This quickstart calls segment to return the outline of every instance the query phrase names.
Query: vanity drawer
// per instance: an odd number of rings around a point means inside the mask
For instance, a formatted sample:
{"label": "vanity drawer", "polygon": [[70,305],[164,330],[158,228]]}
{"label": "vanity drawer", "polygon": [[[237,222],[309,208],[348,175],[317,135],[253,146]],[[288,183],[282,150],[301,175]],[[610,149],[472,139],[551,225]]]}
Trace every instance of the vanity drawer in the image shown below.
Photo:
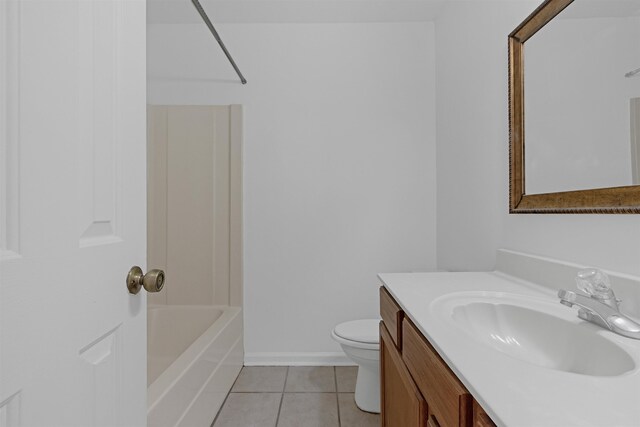
{"label": "vanity drawer", "polygon": [[380,287],[380,311],[381,317],[394,343],[398,349],[402,349],[402,320],[404,317],[404,313],[392,297],[384,287]]}
{"label": "vanity drawer", "polygon": [[432,425],[438,425],[442,427],[450,427],[469,426],[472,421],[472,408],[473,398],[466,389],[432,347],[421,335],[414,325],[405,317],[402,322],[402,358],[419,389],[429,405],[429,419]]}

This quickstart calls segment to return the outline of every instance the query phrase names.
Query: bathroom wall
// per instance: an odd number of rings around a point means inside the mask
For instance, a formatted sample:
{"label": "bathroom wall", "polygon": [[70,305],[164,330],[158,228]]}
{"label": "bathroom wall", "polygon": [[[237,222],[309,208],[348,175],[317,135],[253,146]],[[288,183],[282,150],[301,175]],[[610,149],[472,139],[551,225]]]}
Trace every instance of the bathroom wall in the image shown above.
{"label": "bathroom wall", "polygon": [[507,35],[540,3],[539,1],[451,1],[446,4],[436,22],[437,136],[437,154],[438,268],[453,270],[491,270],[495,261],[495,249],[502,247],[640,275],[640,215],[508,215],[508,128]]}
{"label": "bathroom wall", "polygon": [[433,23],[394,23],[220,24],[217,29],[249,82],[243,87],[203,24],[153,24],[148,29],[149,104],[244,104],[244,274],[245,346],[248,363],[330,363],[341,350],[328,336],[334,325],[344,320],[378,316],[378,272],[432,270],[436,267],[435,178],[435,44]]}

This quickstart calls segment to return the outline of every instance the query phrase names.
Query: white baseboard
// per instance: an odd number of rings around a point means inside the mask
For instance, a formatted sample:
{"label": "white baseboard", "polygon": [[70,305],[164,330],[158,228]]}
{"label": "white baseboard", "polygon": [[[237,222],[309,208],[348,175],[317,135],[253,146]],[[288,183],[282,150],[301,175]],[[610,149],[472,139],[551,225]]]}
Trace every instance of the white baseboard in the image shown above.
{"label": "white baseboard", "polygon": [[245,353],[245,366],[354,366],[357,365],[341,352],[296,353],[298,352],[284,353],[256,352],[258,353]]}

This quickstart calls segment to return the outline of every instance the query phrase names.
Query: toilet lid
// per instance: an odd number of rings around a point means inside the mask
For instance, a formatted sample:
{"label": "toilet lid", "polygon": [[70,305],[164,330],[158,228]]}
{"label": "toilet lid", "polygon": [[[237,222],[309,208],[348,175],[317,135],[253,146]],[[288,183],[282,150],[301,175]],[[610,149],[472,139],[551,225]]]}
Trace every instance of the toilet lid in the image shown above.
{"label": "toilet lid", "polygon": [[375,344],[379,343],[379,319],[365,319],[363,320],[358,320],[341,323],[335,327],[334,332],[337,336],[347,340],[365,343]]}

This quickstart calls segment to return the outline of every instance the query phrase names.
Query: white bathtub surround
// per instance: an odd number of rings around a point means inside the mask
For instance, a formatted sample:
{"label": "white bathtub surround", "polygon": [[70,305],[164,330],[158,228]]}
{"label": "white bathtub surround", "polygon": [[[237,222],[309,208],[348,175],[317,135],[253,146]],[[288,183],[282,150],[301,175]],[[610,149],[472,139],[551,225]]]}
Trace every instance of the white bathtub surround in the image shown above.
{"label": "white bathtub surround", "polygon": [[148,253],[149,265],[166,269],[166,285],[162,292],[149,298],[148,326],[148,425],[165,427],[210,425],[243,364],[242,273],[242,106],[149,106],[148,162],[149,166]]}
{"label": "white bathtub surround", "polygon": [[148,110],[148,262],[154,268],[163,268],[166,274],[166,285],[162,292],[148,296],[151,304],[187,304],[198,305],[202,304],[242,306],[242,105],[204,106],[181,105],[177,106],[149,105]]}
{"label": "white bathtub surround", "polygon": [[224,312],[224,308],[204,306],[153,305],[149,304],[147,320],[147,352],[148,356],[147,371],[147,382],[150,386],[168,367],[221,317]]}
{"label": "white bathtub surround", "polygon": [[[148,387],[148,423],[149,427],[200,426],[210,425],[242,367],[243,363],[242,315],[240,307],[210,306],[149,306],[149,364],[150,376],[162,371]],[[197,336],[193,342],[189,341],[194,334]],[[184,345],[188,346],[181,352]],[[175,360],[169,360],[176,355]]]}
{"label": "white bathtub surround", "polygon": [[[626,338],[577,318],[577,310],[560,305],[556,294],[558,288],[575,289],[575,274],[585,266],[509,251],[498,251],[497,269],[492,272],[400,274],[381,274],[380,279],[408,316],[430,342],[475,398],[498,425],[537,426],[545,425],[586,426],[635,425],[640,417],[640,408],[637,404],[637,392],[640,388],[640,341]],[[581,349],[595,360],[595,365],[581,365],[579,356],[562,361],[561,366],[546,363],[551,353],[546,352],[536,359],[529,353],[519,356],[499,351],[474,336],[479,330],[450,321],[455,309],[453,301],[458,301],[474,294],[474,300],[484,301],[496,311],[513,306],[532,307],[545,313],[556,323],[576,328],[590,339],[582,342],[606,342],[608,346],[597,346],[597,350]],[[618,297],[624,299],[620,310],[631,317],[639,318],[640,278],[607,271]],[[621,349],[624,357],[612,358],[606,353],[619,356]],[[616,364],[617,370],[600,364]],[[548,344],[544,332],[540,342]],[[527,321],[527,327],[536,327]],[[500,297],[505,304],[499,304]]]}

